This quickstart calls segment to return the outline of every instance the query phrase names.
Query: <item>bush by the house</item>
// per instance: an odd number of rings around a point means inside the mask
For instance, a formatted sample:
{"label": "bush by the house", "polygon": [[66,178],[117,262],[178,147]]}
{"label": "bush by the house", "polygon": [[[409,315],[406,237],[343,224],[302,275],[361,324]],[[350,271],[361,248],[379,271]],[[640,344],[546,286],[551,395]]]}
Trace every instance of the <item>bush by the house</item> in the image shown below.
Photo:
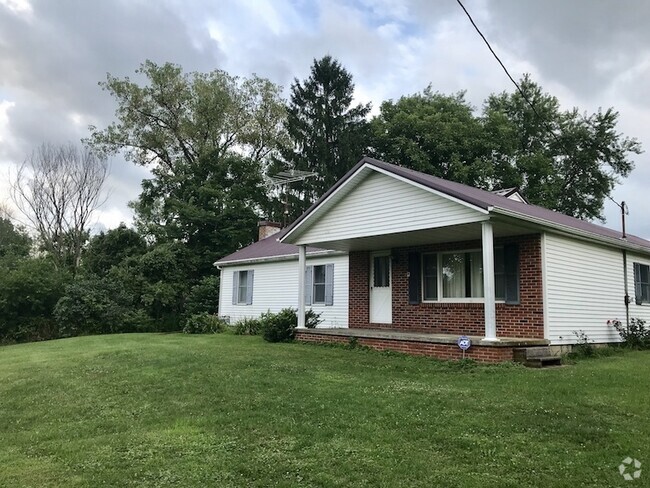
{"label": "bush by the house", "polygon": [[644,319],[634,318],[630,318],[629,328],[618,319],[608,320],[608,324],[614,327],[620,336],[623,342],[623,346],[633,349],[650,349],[650,329],[646,327]]}
{"label": "bush by the house", "polygon": [[189,334],[211,334],[224,332],[227,327],[226,321],[216,315],[212,315],[204,312],[204,313],[195,314],[186,319],[185,324],[183,328],[183,332]]}
{"label": "bush by the house", "polygon": [[237,335],[257,335],[261,333],[261,329],[262,327],[260,319],[250,318],[246,317],[246,318],[239,320],[234,326],[234,333]]}
{"label": "bush by the house", "polygon": [[[259,320],[263,337],[267,342],[284,342],[293,340],[295,336],[295,330],[298,322],[297,311],[292,308],[286,308],[277,313],[267,312],[262,314]],[[314,328],[321,322],[320,315],[322,314],[317,313],[310,309],[305,314],[305,326],[308,328]]]}
{"label": "bush by the house", "polygon": [[286,308],[277,313],[268,312],[261,314],[260,321],[262,328],[262,335],[265,340],[269,342],[285,342],[293,340],[295,333],[295,329],[297,326],[297,314],[295,309],[291,308]]}
{"label": "bush by the house", "polygon": [[316,328],[316,326],[322,322],[322,319],[320,318],[321,314],[315,312],[311,309],[309,309],[305,314],[305,327],[308,328]]}

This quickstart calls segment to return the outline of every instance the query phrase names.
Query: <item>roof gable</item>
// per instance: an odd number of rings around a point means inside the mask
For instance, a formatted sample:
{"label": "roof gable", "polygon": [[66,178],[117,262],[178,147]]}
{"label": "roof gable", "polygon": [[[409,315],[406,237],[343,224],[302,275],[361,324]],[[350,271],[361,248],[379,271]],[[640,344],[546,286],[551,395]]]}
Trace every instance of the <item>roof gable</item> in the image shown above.
{"label": "roof gable", "polygon": [[390,173],[374,170],[356,176],[359,180],[354,189],[341,197],[325,211],[313,214],[311,218],[292,239],[295,244],[303,244],[312,243],[329,247],[328,243],[385,234],[391,234],[463,224],[485,219],[486,212],[432,191],[412,184]]}
{"label": "roof gable", "polygon": [[629,234],[626,239],[622,239],[620,232],[554,211],[474,187],[436,177],[367,157],[364,158],[288,228],[282,238],[283,242],[299,243],[299,236],[321,213],[325,213],[357,186],[364,179],[359,177],[364,172],[376,170],[398,177],[417,186],[431,190],[436,194],[467,205],[479,211],[506,215],[513,218],[560,230],[567,233],[597,239],[607,243],[650,252],[650,241]]}

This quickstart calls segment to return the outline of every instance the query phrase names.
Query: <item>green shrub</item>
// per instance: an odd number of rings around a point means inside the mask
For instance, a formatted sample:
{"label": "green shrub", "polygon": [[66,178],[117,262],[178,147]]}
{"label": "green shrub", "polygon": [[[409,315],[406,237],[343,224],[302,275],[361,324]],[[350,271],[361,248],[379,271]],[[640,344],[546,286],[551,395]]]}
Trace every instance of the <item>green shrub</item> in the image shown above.
{"label": "green shrub", "polygon": [[58,269],[48,259],[36,258],[32,259],[28,258],[6,258],[0,261],[0,342],[7,342],[51,339],[58,337],[59,333],[53,317],[53,311],[57,302],[63,294],[65,288],[70,279],[70,275],[66,271]]}
{"label": "green shrub", "polygon": [[219,293],[219,277],[211,275],[204,277],[195,285],[190,288],[189,292],[184,305],[186,315],[198,314],[205,312],[213,314],[217,314],[217,309]]}
{"label": "green shrub", "polygon": [[314,312],[311,308],[305,314],[305,327],[308,328],[316,328],[317,325],[323,321],[320,317],[322,313],[318,313]]}
{"label": "green shrub", "polygon": [[262,335],[265,340],[269,342],[285,342],[293,340],[295,333],[295,329],[297,326],[297,314],[295,309],[291,308],[286,308],[277,313],[267,312],[261,315],[260,320],[262,331]]}
{"label": "green shrub", "polygon": [[59,299],[54,309],[54,315],[62,336],[66,337],[87,334],[97,334],[123,332],[130,332],[124,328],[124,317],[127,310],[122,303],[122,291],[119,285],[104,278],[99,278],[95,276],[77,276],[65,289],[64,295]]}
{"label": "green shrub", "polygon": [[225,320],[215,315],[212,315],[204,312],[204,313],[195,314],[186,319],[183,329],[183,332],[189,334],[212,334],[224,332],[227,328],[227,324]]}
{"label": "green shrub", "polygon": [[250,318],[247,317],[236,322],[234,326],[234,333],[237,335],[257,335],[261,333],[262,326],[260,319]]}
{"label": "green shrub", "polygon": [[623,342],[623,346],[632,349],[650,349],[650,329],[646,328],[644,319],[632,318],[630,320],[629,327],[623,324],[617,319],[607,321],[608,325],[612,325],[619,334]]}

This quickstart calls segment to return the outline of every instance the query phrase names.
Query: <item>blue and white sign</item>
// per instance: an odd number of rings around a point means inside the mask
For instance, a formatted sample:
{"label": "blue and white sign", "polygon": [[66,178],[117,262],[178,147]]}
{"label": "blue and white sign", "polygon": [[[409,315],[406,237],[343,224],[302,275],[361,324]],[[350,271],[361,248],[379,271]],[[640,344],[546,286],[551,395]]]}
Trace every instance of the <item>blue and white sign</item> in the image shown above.
{"label": "blue and white sign", "polygon": [[471,346],[471,340],[469,337],[465,336],[460,336],[457,341],[458,347],[464,351],[468,350]]}

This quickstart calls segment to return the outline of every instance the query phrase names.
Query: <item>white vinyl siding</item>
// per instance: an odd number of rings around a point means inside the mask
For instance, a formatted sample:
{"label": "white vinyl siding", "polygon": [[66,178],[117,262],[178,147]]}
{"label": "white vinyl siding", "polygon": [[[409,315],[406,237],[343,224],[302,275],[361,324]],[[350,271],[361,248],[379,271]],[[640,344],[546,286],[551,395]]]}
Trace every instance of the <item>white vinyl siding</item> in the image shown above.
{"label": "white vinyl siding", "polygon": [[[620,249],[609,248],[562,236],[545,234],[545,252],[546,306],[548,330],[548,337],[552,344],[569,344],[576,343],[575,331],[584,331],[589,339],[597,343],[615,342],[620,339],[614,328],[607,324],[608,320],[617,318],[625,322],[623,255]],[[633,300],[633,280],[632,259],[628,256],[628,272],[631,296]]]}
{"label": "white vinyl siding", "polygon": [[[295,260],[250,264],[238,266],[224,266],[221,272],[219,316],[229,316],[232,323],[245,317],[257,317],[262,313],[269,311],[277,312],[286,307],[298,308],[298,260]],[[318,327],[348,327],[348,255],[340,255],[339,256],[307,257],[307,266],[315,266],[333,264],[333,296],[331,301],[332,305],[314,304],[308,307],[321,314],[322,323]],[[254,269],[254,292],[252,304],[244,307],[232,305],[229,294],[232,289],[233,271]],[[325,296],[326,303],[330,298]]]}
{"label": "white vinyl siding", "polygon": [[379,235],[442,227],[484,220],[483,214],[472,208],[386,175],[374,172],[362,181],[354,190],[338,202],[299,237],[299,243],[314,243]]}

